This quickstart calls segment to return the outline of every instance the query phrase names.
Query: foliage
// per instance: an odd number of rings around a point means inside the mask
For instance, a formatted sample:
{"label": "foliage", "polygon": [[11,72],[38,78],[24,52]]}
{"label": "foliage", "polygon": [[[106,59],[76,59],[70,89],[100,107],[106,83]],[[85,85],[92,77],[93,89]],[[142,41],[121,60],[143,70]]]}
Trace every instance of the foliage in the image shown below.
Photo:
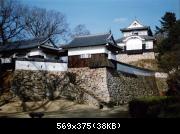
{"label": "foliage", "polygon": [[[167,19],[163,19],[165,20],[160,22],[162,22],[161,27],[162,30],[168,32],[168,34],[167,38],[163,39],[158,45],[157,43],[157,47],[158,53],[159,53],[157,58],[159,62],[159,67],[164,69],[167,73],[168,72],[174,69],[176,69],[177,70],[180,64],[180,20],[175,21],[172,22]],[[174,14],[173,13],[172,17],[169,17],[169,13],[166,13],[163,18],[173,18]]]}
{"label": "foliage", "polygon": [[19,2],[12,0],[0,0],[0,43],[1,41],[3,45],[10,41],[17,39],[20,35],[24,28],[24,25],[21,20],[23,20],[22,15],[24,12],[24,8]]}
{"label": "foliage", "polygon": [[52,10],[50,10],[50,11],[43,8],[39,8],[35,7],[30,8],[26,7],[27,8],[26,12],[27,13],[23,15],[24,19],[25,27],[25,32],[31,37],[49,37],[54,40],[61,39],[59,38],[63,39],[63,38],[68,31],[68,24],[67,24],[65,15],[64,15],[60,12]]}
{"label": "foliage", "polygon": [[164,16],[162,18],[161,16],[160,24],[161,22],[161,27],[156,26],[156,34],[159,33],[169,32],[169,30],[170,30],[173,25],[174,27],[175,21],[176,23],[176,18],[175,13],[170,12],[166,12]]}
{"label": "foliage", "polygon": [[[167,34],[167,36],[163,38],[158,42],[157,47],[158,56],[157,57],[159,67],[169,74],[168,82],[168,86],[171,91],[168,91],[168,95],[178,95],[180,91],[180,68],[180,20],[176,20],[175,14],[167,12],[162,18],[161,22],[161,26],[159,29],[159,31],[163,31],[162,32]],[[175,93],[172,93],[173,92]]]}
{"label": "foliage", "polygon": [[89,35],[90,33],[90,32],[86,27],[85,25],[81,24],[80,24],[76,26],[73,31],[71,37],[72,35],[72,39],[73,38],[77,36]]}
{"label": "foliage", "polygon": [[[178,97],[171,97],[163,96],[161,97],[155,96],[152,97],[140,98],[132,100],[129,104],[129,112],[132,117],[139,118],[148,118],[167,117],[171,116],[172,117],[177,117],[175,116],[180,115],[180,107],[179,102],[180,104],[180,98]],[[170,110],[174,108],[174,111]]]}
{"label": "foliage", "polygon": [[75,36],[84,35],[90,34],[89,30],[85,27],[85,25],[80,24],[75,27],[73,33],[69,32],[71,31],[67,22],[66,17],[64,14],[58,11],[52,10],[47,10],[44,8],[34,7],[30,7],[22,4],[20,1],[16,0],[0,0],[0,41],[4,46],[6,43],[25,39],[30,39],[38,37],[50,37],[52,41],[56,42],[54,43],[59,43],[60,41],[67,42],[73,37]]}
{"label": "foliage", "polygon": [[129,64],[136,66],[145,68],[153,70],[157,70],[155,71],[159,70],[157,62],[157,60],[153,59],[141,59],[141,60],[130,62]]}
{"label": "foliage", "polygon": [[180,96],[180,70],[176,71],[170,75],[167,81],[169,89],[172,89],[167,92],[167,95]]}

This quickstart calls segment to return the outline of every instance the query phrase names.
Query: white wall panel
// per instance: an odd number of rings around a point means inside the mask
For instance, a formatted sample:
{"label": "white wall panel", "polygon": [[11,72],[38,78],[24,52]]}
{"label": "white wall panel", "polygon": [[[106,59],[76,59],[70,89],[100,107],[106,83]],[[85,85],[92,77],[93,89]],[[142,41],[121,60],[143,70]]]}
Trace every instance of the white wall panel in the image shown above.
{"label": "white wall panel", "polygon": [[18,70],[39,70],[54,71],[67,71],[67,63],[61,63],[45,62],[29,61],[16,61],[15,65],[15,69]]}
{"label": "white wall panel", "polygon": [[127,40],[126,45],[126,50],[133,50],[142,49],[142,40],[141,40],[137,38],[133,39],[131,39]]}
{"label": "white wall panel", "polygon": [[74,48],[68,50],[68,56],[76,55],[87,54],[94,54],[103,53],[107,53],[108,55],[108,50],[103,46],[95,46],[93,47],[88,47]]}

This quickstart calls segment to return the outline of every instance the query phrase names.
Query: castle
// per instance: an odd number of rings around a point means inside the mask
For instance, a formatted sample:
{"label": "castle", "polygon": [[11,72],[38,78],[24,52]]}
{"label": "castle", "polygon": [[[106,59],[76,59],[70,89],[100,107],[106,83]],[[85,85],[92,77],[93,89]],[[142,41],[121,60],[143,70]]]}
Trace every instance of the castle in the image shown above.
{"label": "castle", "polygon": [[[5,69],[14,69],[13,90],[19,90],[19,92],[23,91],[30,100],[35,99],[40,100],[48,94],[48,96],[53,94],[56,92],[70,96],[74,93],[76,98],[82,98],[86,102],[92,104],[108,103],[112,102],[117,104],[122,103],[126,103],[135,97],[153,95],[158,95],[158,93],[154,77],[154,72],[150,70],[134,66],[127,64],[129,59],[133,59],[132,56],[137,56],[143,58],[145,54],[149,56],[146,58],[153,58],[153,43],[154,39],[151,35],[150,28],[142,26],[136,19],[128,28],[122,29],[124,35],[123,39],[115,40],[111,32],[102,34],[90,35],[75,37],[69,44],[58,47],[52,42],[50,38],[40,38],[10,43],[0,48],[0,55],[1,61],[0,67],[1,71]],[[75,74],[76,78],[75,78],[68,74]],[[122,57],[128,57],[125,62]],[[81,89],[80,93],[75,92],[76,88],[78,91]],[[75,80],[78,83],[74,83]],[[32,94],[29,94],[31,90]]]}
{"label": "castle", "polygon": [[[0,47],[0,52],[1,64],[6,63],[12,63],[13,60],[16,60],[15,69],[39,70],[66,71],[68,67],[84,67],[100,64],[97,66],[106,66],[110,67],[117,68],[116,62],[129,63],[133,61],[137,61],[143,59],[155,59],[153,50],[154,46],[154,38],[152,34],[151,30],[149,26],[143,26],[139,21],[135,20],[126,28],[121,29],[123,36],[122,38],[115,40],[111,33],[100,34],[90,35],[75,37],[69,44],[62,46],[58,47],[48,38],[38,38],[30,40],[20,41],[8,44],[4,46]],[[34,63],[36,62],[36,67],[33,67]],[[33,62],[33,64],[30,63]]]}
{"label": "castle", "polygon": [[135,61],[137,61],[143,59],[155,59],[154,52],[154,43],[155,39],[152,35],[152,32],[149,26],[145,26],[141,24],[138,20],[135,20],[126,28],[121,29],[123,36],[122,38],[116,40],[118,46],[123,47],[123,50],[117,57],[118,60],[125,63],[129,63]]}

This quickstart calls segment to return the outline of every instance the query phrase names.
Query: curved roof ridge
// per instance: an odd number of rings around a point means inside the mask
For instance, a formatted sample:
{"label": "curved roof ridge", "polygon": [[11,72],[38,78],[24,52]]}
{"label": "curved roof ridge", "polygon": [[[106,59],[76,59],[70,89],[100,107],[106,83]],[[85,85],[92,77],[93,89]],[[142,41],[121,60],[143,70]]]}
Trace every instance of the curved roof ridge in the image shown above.
{"label": "curved roof ridge", "polygon": [[95,34],[91,34],[87,35],[76,36],[73,38],[80,38],[85,37],[98,36],[110,34],[111,33],[99,33]]}

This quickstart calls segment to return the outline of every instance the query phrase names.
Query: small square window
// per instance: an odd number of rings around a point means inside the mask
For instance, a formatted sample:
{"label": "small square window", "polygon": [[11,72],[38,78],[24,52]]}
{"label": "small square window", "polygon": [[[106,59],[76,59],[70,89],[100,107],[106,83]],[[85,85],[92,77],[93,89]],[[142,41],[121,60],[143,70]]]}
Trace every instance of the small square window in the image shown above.
{"label": "small square window", "polygon": [[91,58],[91,54],[82,54],[81,53],[80,58]]}

